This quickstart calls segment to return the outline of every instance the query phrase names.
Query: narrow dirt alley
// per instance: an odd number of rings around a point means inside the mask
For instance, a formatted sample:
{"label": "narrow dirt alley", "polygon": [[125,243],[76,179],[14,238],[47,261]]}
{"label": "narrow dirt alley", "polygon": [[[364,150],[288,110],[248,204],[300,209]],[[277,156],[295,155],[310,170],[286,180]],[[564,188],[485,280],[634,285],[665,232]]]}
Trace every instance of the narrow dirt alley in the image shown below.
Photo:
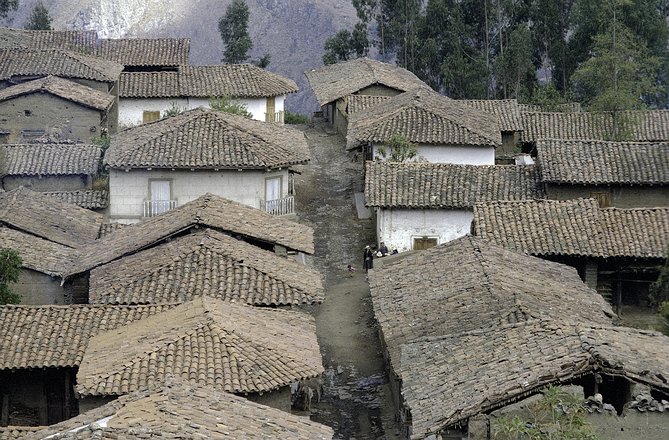
{"label": "narrow dirt alley", "polygon": [[[315,228],[315,250],[314,267],[322,273],[326,290],[325,302],[314,309],[318,336],[325,369],[323,395],[320,402],[312,405],[312,419],[333,427],[337,439],[392,439],[399,438],[390,391],[373,314],[369,290],[362,267],[362,253],[365,245],[376,241],[373,220],[358,220],[354,204],[354,192],[361,192],[364,179],[361,162],[352,162],[352,155],[346,152],[343,138],[337,135],[324,122],[317,122],[312,125],[302,127],[312,154],[312,160],[295,179],[297,206],[300,222]],[[347,271],[348,263],[358,270],[352,275]]]}

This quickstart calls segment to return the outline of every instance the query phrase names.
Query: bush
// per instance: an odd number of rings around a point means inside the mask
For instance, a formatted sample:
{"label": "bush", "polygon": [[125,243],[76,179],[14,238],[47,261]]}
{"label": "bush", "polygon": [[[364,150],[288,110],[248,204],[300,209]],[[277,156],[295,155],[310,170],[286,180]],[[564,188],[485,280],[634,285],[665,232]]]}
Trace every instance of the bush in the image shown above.
{"label": "bush", "polygon": [[164,111],[163,111],[162,116],[163,120],[165,118],[176,116],[186,111],[188,109],[185,107],[180,107],[175,101],[171,102],[171,107]]}
{"label": "bush", "polygon": [[398,134],[394,134],[386,141],[384,146],[378,147],[378,152],[381,159],[396,162],[404,162],[417,158],[417,150],[416,145],[410,142],[405,136]]}
{"label": "bush", "polygon": [[22,260],[17,251],[10,249],[0,249],[0,304],[17,304],[21,301],[19,295],[10,290],[8,284],[18,281],[21,269]]}
{"label": "bush", "polygon": [[309,121],[308,117],[298,113],[293,113],[285,110],[284,119],[285,124],[307,124]]}
{"label": "bush", "polygon": [[234,101],[228,96],[221,96],[223,97],[210,98],[209,103],[211,108],[216,110],[225,112],[245,117],[251,119],[253,115],[249,112],[245,104]]}

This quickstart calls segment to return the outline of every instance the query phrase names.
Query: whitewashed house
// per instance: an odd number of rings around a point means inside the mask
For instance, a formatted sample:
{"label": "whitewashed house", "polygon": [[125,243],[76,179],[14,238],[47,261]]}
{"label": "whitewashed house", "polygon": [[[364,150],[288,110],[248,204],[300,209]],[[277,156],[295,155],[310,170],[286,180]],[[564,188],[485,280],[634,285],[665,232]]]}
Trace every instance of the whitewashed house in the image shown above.
{"label": "whitewashed house", "polygon": [[394,135],[401,135],[417,146],[418,156],[428,162],[477,165],[493,165],[495,161],[495,149],[503,144],[497,116],[464,104],[441,95],[426,87],[421,87],[382,101],[364,110],[350,114],[347,136],[347,142],[349,150],[362,147],[369,159],[379,157],[379,148]]}
{"label": "whitewashed house", "polygon": [[366,163],[365,196],[366,205],[375,209],[376,215],[378,243],[385,242],[388,248],[400,251],[425,249],[463,236],[470,233],[474,203],[501,200],[522,200],[543,198],[543,192],[539,174],[534,166],[497,165],[483,166],[423,163],[406,163],[375,161]]}
{"label": "whitewashed house", "polygon": [[125,72],[121,74],[119,97],[119,124],[124,128],[158,120],[170,109],[175,108],[188,110],[200,107],[210,107],[210,97],[228,97],[245,106],[255,119],[267,122],[284,123],[284,104],[287,94],[299,91],[294,81],[250,64],[231,64],[211,66],[193,66],[183,65],[172,71],[138,72]]}
{"label": "whitewashed house", "polygon": [[307,163],[310,157],[304,135],[295,129],[261,122],[215,110],[198,108],[179,115],[125,130],[112,138],[111,145],[105,155],[104,163],[109,170],[110,202],[110,221],[132,223],[167,211],[209,193],[278,215],[294,214],[293,165]]}

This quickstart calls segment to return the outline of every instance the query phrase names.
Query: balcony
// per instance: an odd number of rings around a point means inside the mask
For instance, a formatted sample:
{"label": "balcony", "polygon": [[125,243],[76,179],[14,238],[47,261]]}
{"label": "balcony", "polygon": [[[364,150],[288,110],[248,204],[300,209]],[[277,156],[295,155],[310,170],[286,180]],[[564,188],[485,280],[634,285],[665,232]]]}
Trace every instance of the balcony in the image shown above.
{"label": "balcony", "polygon": [[281,124],[283,125],[284,123],[284,111],[277,111],[279,112],[269,113],[265,113],[265,122]]}
{"label": "balcony", "polygon": [[280,199],[271,200],[267,201],[261,200],[260,209],[273,215],[280,216],[285,215],[289,215],[294,214],[295,210],[295,203],[294,196],[290,195]]}
{"label": "balcony", "polygon": [[143,217],[153,217],[158,215],[169,211],[177,207],[177,200],[145,200],[143,204]]}

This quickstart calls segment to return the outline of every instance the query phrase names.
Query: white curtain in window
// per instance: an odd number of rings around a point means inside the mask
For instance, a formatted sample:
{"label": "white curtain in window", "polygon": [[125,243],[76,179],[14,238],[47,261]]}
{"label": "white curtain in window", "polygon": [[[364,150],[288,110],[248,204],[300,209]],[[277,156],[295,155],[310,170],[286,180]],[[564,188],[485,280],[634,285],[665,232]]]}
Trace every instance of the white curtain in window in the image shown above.
{"label": "white curtain in window", "polygon": [[272,178],[266,179],[266,191],[265,200],[267,201],[276,200],[281,198],[281,177]]}

